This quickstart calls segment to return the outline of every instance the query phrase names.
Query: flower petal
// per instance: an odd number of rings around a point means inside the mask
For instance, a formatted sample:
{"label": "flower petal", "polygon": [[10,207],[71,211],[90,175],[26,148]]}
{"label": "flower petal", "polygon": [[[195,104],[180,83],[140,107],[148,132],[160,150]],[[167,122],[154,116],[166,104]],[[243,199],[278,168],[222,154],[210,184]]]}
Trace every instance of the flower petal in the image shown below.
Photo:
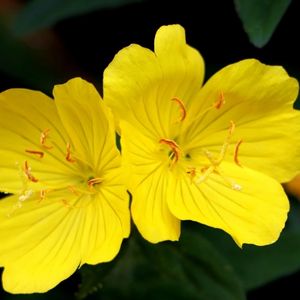
{"label": "flower petal", "polygon": [[198,51],[186,44],[185,31],[183,27],[179,25],[169,25],[160,27],[157,32],[155,38],[155,53],[160,64],[163,74],[164,85],[167,87],[174,86],[173,97],[177,96],[184,102],[187,107],[189,106],[189,101],[191,101],[202,85],[204,77],[204,62],[202,57]]}
{"label": "flower petal", "polygon": [[173,190],[173,197],[168,197],[168,202],[171,212],[177,217],[182,220],[191,220],[199,222],[209,226],[222,229],[231,235],[239,246],[245,243],[260,245],[266,245],[275,242],[278,238],[285,224],[289,207],[289,202],[280,184],[270,177],[263,174],[247,168],[241,168],[231,163],[223,162],[220,168],[222,174],[213,173],[209,175],[206,181],[196,184],[189,177],[182,173],[181,177],[174,177],[173,184],[170,184],[170,190]]}
{"label": "flower petal", "polygon": [[145,136],[133,126],[126,122],[121,122],[122,135],[121,140],[124,169],[126,169],[128,174],[128,186],[133,198],[131,207],[132,217],[134,222],[142,236],[150,242],[155,243],[166,240],[178,240],[180,233],[180,221],[171,214],[167,205],[167,198],[173,195],[167,194],[169,170],[158,161],[158,146],[150,139]]}
{"label": "flower petal", "polygon": [[[1,137],[0,146],[0,190],[13,193],[18,192],[24,188],[24,175],[22,169],[26,160],[33,174],[40,182],[31,185],[31,188],[36,190],[41,188],[46,182],[48,186],[60,186],[68,183],[72,184],[72,176],[75,172],[74,167],[69,165],[64,162],[66,141],[65,140],[66,134],[57,114],[54,102],[53,100],[40,92],[23,89],[10,89],[0,94],[0,133]],[[45,141],[45,145],[41,144],[41,134],[47,130],[49,135]],[[34,154],[34,150],[44,154],[42,159],[39,154]]]}
{"label": "flower petal", "polygon": [[122,227],[129,223],[129,214],[127,208],[126,224],[122,224],[124,217],[120,215],[123,205],[115,206],[120,200],[104,191],[98,196],[73,196],[72,200],[68,194],[55,192],[42,201],[35,195],[25,201],[20,205],[16,196],[12,196],[0,201],[0,239],[5,242],[0,244],[0,265],[4,266],[3,281],[4,289],[12,293],[23,293],[46,292],[71,275],[81,265],[85,263],[93,264],[111,260],[118,253],[124,234]]}
{"label": "flower petal", "polygon": [[163,136],[168,137],[176,121],[180,116],[180,111],[177,105],[172,101],[175,97],[179,99],[187,106],[198,91],[203,81],[204,67],[203,60],[200,54],[195,50],[186,44],[184,29],[178,25],[162,26],[157,32],[155,39],[155,53],[150,50],[134,44],[121,50],[107,68],[104,73],[104,98],[107,104],[111,107],[118,118],[129,120],[156,138]]}
{"label": "flower petal", "polygon": [[179,239],[180,231],[180,221],[170,213],[167,203],[168,197],[172,197],[172,192],[168,193],[168,175],[167,171],[161,168],[144,178],[143,182],[134,190],[131,191],[133,197],[131,209],[133,220],[139,231],[144,238],[150,242],[155,243],[167,240],[176,241]]}
{"label": "flower petal", "polygon": [[118,167],[120,161],[115,161],[118,157],[118,152],[115,143],[115,133],[113,123],[113,119],[109,110],[104,104],[100,96],[94,86],[81,78],[73,78],[66,83],[61,85],[56,85],[53,92],[59,116],[68,134],[69,141],[71,144],[71,155],[89,165],[97,168],[99,172],[102,170]]}
{"label": "flower petal", "polygon": [[[230,148],[226,159],[233,161],[234,146],[240,138],[242,142],[239,153],[239,160],[245,166],[258,170],[274,177],[281,182],[289,181],[298,172],[297,168],[300,164],[300,154],[298,150],[300,145],[300,112],[292,108],[298,92],[298,84],[296,80],[290,77],[281,67],[273,66],[267,66],[254,59],[249,59],[228,66],[217,73],[206,83],[200,93],[201,101],[195,102],[191,109],[194,115],[200,116],[187,126],[183,143],[189,149],[206,149],[216,154],[220,152],[220,148],[226,138],[229,125],[232,120],[235,124],[235,129]],[[210,110],[206,113],[202,114],[210,105],[220,97],[220,93],[224,96],[225,103],[221,108]]]}

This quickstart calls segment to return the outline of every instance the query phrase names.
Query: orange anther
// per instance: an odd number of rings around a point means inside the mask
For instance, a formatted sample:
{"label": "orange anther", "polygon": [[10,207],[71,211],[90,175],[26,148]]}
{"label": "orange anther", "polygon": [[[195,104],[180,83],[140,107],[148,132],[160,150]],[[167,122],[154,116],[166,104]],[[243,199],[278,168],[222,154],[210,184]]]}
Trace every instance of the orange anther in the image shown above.
{"label": "orange anther", "polygon": [[43,158],[44,154],[42,151],[28,150],[26,148],[25,152],[31,154],[33,154],[39,156],[39,158]]}
{"label": "orange anther", "polygon": [[72,163],[73,163],[77,161],[75,159],[71,157],[71,152],[70,147],[71,149],[70,143],[67,143],[67,147],[66,160]]}
{"label": "orange anther", "polygon": [[239,148],[242,142],[242,139],[240,139],[235,146],[234,153],[234,161],[238,166],[242,166],[241,165],[239,161],[238,156]]}
{"label": "orange anther", "polygon": [[176,163],[179,159],[180,155],[180,151],[181,152],[178,144],[172,140],[166,139],[160,139],[159,143],[162,144],[164,144],[170,147],[172,152],[170,156],[170,157],[172,160],[172,164]]}
{"label": "orange anther", "polygon": [[193,178],[196,174],[196,169],[195,168],[191,168],[191,169],[187,171],[187,174],[191,175]]}
{"label": "orange anther", "polygon": [[38,182],[38,178],[37,180],[31,173],[31,169],[28,165],[28,163],[29,162],[25,161],[23,170],[25,175],[28,179],[29,180],[33,182]]}
{"label": "orange anther", "polygon": [[95,184],[96,184],[100,183],[104,180],[100,178],[93,178],[87,181],[88,185],[89,188],[93,188]]}
{"label": "orange anther", "polygon": [[50,129],[48,128],[46,129],[41,133],[40,138],[40,144],[46,149],[50,149],[54,147],[46,145],[46,140],[49,135]]}
{"label": "orange anther", "polygon": [[190,168],[187,172],[188,175],[190,175],[191,183],[192,183],[194,178],[196,175],[196,170],[193,166],[193,168]]}
{"label": "orange anther", "polygon": [[225,99],[223,91],[222,93],[221,91],[218,99],[213,105],[214,108],[219,109],[225,104]]}
{"label": "orange anther", "polygon": [[179,109],[180,109],[181,116],[179,120],[181,123],[186,117],[186,111],[184,103],[178,98],[176,97],[172,98],[171,101],[173,101],[179,105]]}

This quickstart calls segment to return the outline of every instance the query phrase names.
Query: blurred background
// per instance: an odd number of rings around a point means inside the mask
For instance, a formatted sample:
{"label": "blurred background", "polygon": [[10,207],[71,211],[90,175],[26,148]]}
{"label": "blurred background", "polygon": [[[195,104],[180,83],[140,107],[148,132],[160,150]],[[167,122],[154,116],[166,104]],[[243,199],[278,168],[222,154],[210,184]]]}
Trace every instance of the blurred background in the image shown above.
{"label": "blurred background", "polygon": [[[133,42],[152,49],[155,31],[162,25],[178,23],[185,28],[188,43],[200,51],[206,61],[206,78],[228,64],[247,58],[256,58],[267,64],[283,66],[292,77],[300,78],[299,14],[300,2],[296,0],[205,0],[201,1],[183,0],[179,1],[163,0],[37,0],[0,0],[0,91],[10,88],[20,87],[40,90],[51,96],[53,86],[78,75],[91,82],[102,92],[102,73],[118,51]],[[300,210],[298,201],[289,194],[292,206],[287,226],[277,244],[261,248],[248,246],[242,251],[223,233],[198,224],[184,223],[183,238],[177,245],[167,243],[154,247],[141,240],[134,231],[135,242],[126,241],[117,260],[99,267],[84,267],[53,290],[43,295],[11,295],[0,290],[0,300],[71,299],[189,299],[212,300],[258,300],[277,295],[283,295],[284,299],[299,299],[299,295],[293,297],[289,292],[297,286],[300,279]],[[168,273],[171,263],[186,265],[188,257],[198,269]],[[199,253],[186,253],[177,258],[173,249],[199,249]],[[184,290],[191,280],[195,282],[195,292]],[[142,249],[147,255],[147,259],[141,256],[135,261],[137,249]],[[174,262],[164,258],[174,252]],[[197,245],[190,240],[200,237]],[[215,254],[211,258],[210,248]],[[222,275],[223,266],[227,273]],[[160,281],[159,285],[155,280],[156,276]],[[152,269],[153,263],[158,268]]]}

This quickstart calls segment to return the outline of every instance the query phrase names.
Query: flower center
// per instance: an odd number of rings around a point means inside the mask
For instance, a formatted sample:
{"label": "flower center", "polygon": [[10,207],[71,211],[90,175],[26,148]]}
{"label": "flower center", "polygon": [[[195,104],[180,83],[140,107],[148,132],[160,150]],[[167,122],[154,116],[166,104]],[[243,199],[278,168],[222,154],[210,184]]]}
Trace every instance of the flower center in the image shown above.
{"label": "flower center", "polygon": [[[82,195],[92,195],[98,192],[99,185],[103,182],[103,178],[99,176],[93,171],[93,167],[76,156],[69,142],[68,142],[65,149],[65,153],[62,153],[61,161],[65,164],[70,164],[70,167],[78,171],[78,179],[77,183],[63,187],[52,188],[52,186],[40,179],[31,168],[30,160],[25,160],[22,166],[20,166],[20,176],[23,184],[23,188],[19,194],[19,200],[16,206],[17,208],[22,207],[22,203],[31,197],[35,191],[39,190],[39,202],[45,200],[49,194],[53,192],[64,191],[70,194],[70,199],[78,198]],[[39,149],[25,149],[25,152],[31,159],[43,161],[47,155],[54,155],[54,153],[49,153],[55,149],[55,142],[51,143],[50,130],[48,128],[41,132],[39,142]],[[62,204],[67,207],[73,207],[68,199],[61,199]],[[37,184],[37,188],[33,187]],[[40,191],[38,186],[41,186]]]}
{"label": "flower center", "polygon": [[170,161],[171,159],[170,166],[171,167],[178,162],[179,159],[181,154],[181,151],[178,145],[175,141],[168,139],[160,139],[159,143],[163,145],[166,145],[170,150],[168,154]]}
{"label": "flower center", "polygon": [[[158,143],[165,146],[168,148],[169,167],[172,168],[178,163],[181,158],[183,158],[183,166],[186,173],[190,178],[192,183],[199,185],[205,181],[213,174],[220,176],[225,183],[235,190],[242,190],[241,186],[229,178],[224,176],[220,166],[226,155],[230,146],[233,133],[235,130],[235,122],[230,121],[228,132],[219,154],[215,156],[209,151],[205,149],[198,149],[203,152],[204,162],[200,166],[196,166],[191,153],[184,153],[178,144],[173,139],[161,138]],[[201,116],[197,115],[197,120],[205,114],[212,110],[218,110],[222,108],[225,103],[225,97],[223,92],[220,92],[218,99],[206,109],[202,111]],[[183,122],[187,116],[187,111],[183,102],[178,97],[174,97],[170,100],[173,102],[179,107],[180,117],[177,122]],[[239,140],[236,144],[234,149],[233,160],[236,165],[241,166],[238,156],[240,146],[243,140]],[[204,163],[206,159],[208,163]],[[195,165],[190,166],[190,163]],[[196,119],[191,121],[196,121]]]}

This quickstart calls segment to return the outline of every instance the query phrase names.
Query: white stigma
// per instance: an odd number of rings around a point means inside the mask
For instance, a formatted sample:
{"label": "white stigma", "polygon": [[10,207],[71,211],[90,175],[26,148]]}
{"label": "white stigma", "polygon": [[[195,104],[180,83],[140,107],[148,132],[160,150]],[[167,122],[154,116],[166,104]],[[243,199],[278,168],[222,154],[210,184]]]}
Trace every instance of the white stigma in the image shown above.
{"label": "white stigma", "polygon": [[24,192],[18,197],[19,201],[23,202],[29,199],[33,193],[33,191],[31,190],[27,190]]}

